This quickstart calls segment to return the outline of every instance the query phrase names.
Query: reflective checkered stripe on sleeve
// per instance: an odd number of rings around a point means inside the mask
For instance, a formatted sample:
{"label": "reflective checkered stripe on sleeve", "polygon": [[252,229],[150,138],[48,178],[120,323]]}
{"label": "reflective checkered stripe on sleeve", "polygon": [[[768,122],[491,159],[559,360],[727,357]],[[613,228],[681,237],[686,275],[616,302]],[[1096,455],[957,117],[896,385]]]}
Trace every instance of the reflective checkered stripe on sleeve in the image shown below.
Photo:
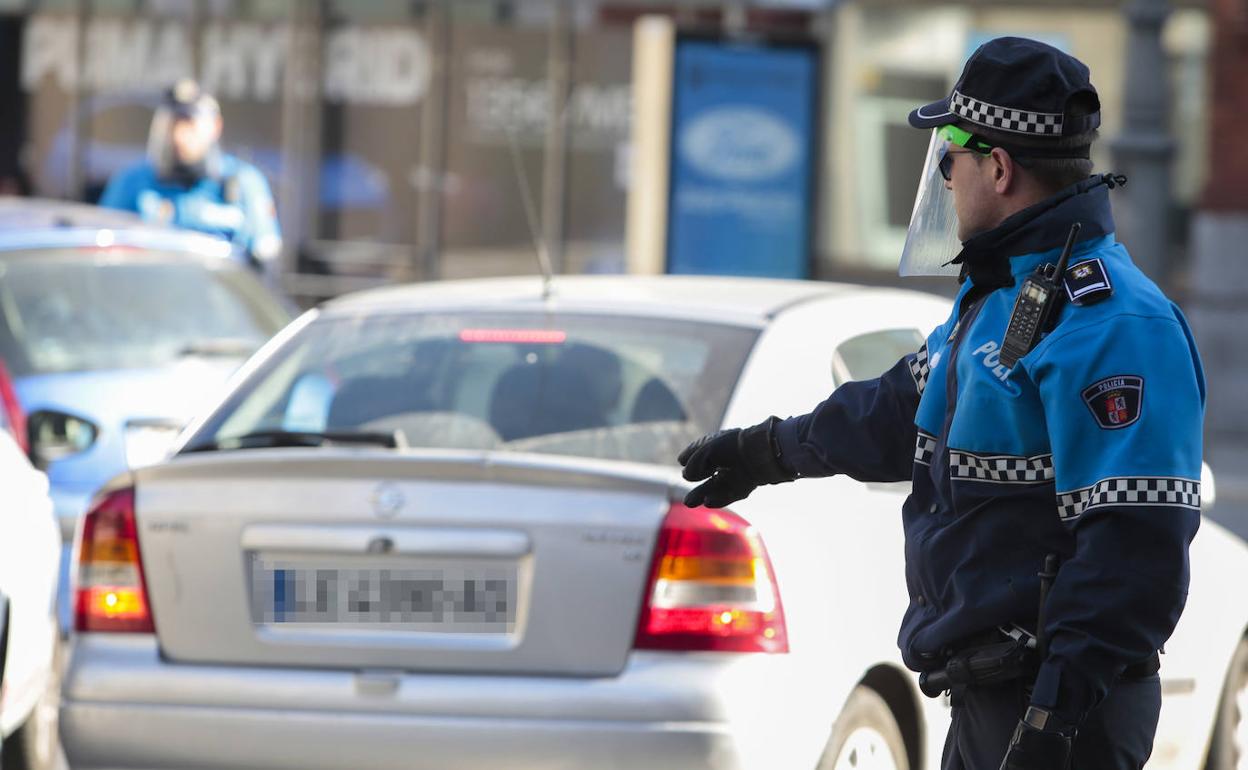
{"label": "reflective checkered stripe on sleeve", "polygon": [[1042,484],[1050,482],[1054,479],[1054,470],[1052,453],[1028,457],[1009,455],[983,455],[950,449],[950,473],[951,479],[1011,484]]}
{"label": "reflective checkered stripe on sleeve", "polygon": [[909,366],[910,372],[915,383],[918,393],[922,394],[929,376],[930,368],[927,345],[925,343],[910,361]]}
{"label": "reflective checkered stripe on sleeve", "polygon": [[1170,477],[1122,477],[1102,480],[1089,487],[1058,493],[1057,497],[1059,514],[1063,520],[1072,520],[1094,508],[1107,505],[1157,506],[1178,507],[1200,510],[1200,480]]}
{"label": "reflective checkered stripe on sleeve", "polygon": [[919,431],[917,435],[915,455],[915,463],[930,466],[932,459],[933,459],[936,445],[936,438],[929,434]]}
{"label": "reflective checkered stripe on sleeve", "polygon": [[1059,113],[1044,113],[1013,109],[984,102],[954,91],[951,101],[952,112],[969,121],[991,128],[1018,133],[1047,136],[1061,136],[1063,126],[1063,115]]}

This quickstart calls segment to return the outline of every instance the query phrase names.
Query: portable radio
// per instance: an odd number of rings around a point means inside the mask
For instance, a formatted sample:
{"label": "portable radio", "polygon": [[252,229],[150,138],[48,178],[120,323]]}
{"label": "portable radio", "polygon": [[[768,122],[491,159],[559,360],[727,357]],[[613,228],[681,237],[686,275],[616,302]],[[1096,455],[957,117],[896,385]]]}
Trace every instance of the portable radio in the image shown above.
{"label": "portable radio", "polygon": [[1069,257],[1081,225],[1077,221],[1072,226],[1056,266],[1049,262],[1037,268],[1034,273],[1025,279],[1018,295],[1008,323],[999,358],[1002,365],[1009,368],[1034,348],[1043,333],[1047,331],[1060,308],[1064,294],[1063,282]]}

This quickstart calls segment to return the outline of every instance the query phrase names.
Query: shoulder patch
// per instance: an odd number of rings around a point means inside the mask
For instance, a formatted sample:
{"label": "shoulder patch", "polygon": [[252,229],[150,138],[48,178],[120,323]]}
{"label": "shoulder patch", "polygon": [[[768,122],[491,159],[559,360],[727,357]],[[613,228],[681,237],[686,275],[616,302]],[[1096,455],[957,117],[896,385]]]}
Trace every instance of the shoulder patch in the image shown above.
{"label": "shoulder patch", "polygon": [[1113,288],[1108,274],[1099,258],[1093,258],[1068,267],[1064,277],[1064,283],[1068,297],[1072,303],[1079,305],[1089,305],[1107,298],[1113,293]]}
{"label": "shoulder patch", "polygon": [[1086,387],[1081,393],[1082,398],[1100,427],[1109,430],[1124,428],[1136,422],[1142,413],[1142,402],[1144,383],[1143,377],[1132,375],[1116,375],[1101,380]]}

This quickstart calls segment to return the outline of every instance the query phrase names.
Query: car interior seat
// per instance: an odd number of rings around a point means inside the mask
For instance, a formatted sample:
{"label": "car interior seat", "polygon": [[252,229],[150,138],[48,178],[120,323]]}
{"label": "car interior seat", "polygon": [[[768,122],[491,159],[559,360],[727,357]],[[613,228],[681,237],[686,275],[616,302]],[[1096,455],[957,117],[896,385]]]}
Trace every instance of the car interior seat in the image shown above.
{"label": "car interior seat", "polygon": [[419,387],[412,379],[404,377],[362,377],[349,380],[336,392],[330,405],[326,419],[326,429],[354,428],[366,423],[390,415],[433,409],[433,405],[425,389]]}
{"label": "car interior seat", "polygon": [[633,404],[630,417],[632,423],[661,422],[669,421],[682,422],[687,421],[688,415],[679,400],[669,387],[659,377],[650,377],[639,390]]}
{"label": "car interior seat", "polygon": [[595,394],[590,377],[580,368],[560,357],[552,362],[517,363],[501,374],[493,388],[489,409],[489,420],[504,442],[536,436],[602,427],[608,424],[605,411]]}

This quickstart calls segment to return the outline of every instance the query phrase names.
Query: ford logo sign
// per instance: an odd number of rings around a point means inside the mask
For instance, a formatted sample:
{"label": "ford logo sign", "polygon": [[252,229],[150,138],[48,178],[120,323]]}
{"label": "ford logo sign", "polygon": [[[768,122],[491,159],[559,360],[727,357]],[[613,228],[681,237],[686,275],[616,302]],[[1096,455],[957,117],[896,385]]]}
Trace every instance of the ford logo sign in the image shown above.
{"label": "ford logo sign", "polygon": [[757,108],[741,106],[715,108],[701,113],[680,132],[679,150],[684,161],[706,175],[734,181],[754,181],[766,179],[784,173],[798,160],[800,140],[791,127],[769,112]]}

